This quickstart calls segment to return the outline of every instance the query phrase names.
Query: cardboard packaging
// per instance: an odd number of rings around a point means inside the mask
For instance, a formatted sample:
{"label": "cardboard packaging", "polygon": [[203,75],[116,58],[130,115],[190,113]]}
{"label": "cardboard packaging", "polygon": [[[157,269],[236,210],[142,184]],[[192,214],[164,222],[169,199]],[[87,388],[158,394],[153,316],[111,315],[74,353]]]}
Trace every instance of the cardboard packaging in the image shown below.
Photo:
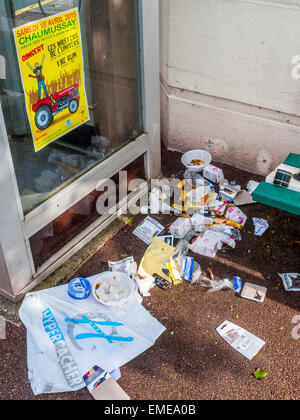
{"label": "cardboard packaging", "polygon": [[203,171],[203,176],[210,181],[214,183],[220,183],[224,178],[224,174],[222,170],[210,164],[211,165],[206,166]]}
{"label": "cardboard packaging", "polygon": [[229,185],[228,181],[222,179],[219,185],[220,187],[219,196],[224,200],[230,202],[232,202],[241,191],[241,189],[234,186]]}
{"label": "cardboard packaging", "polygon": [[130,398],[124,391],[116,381],[111,377],[104,382],[96,388],[91,392],[92,395],[95,400],[103,401],[122,400],[130,400]]}
{"label": "cardboard packaging", "polygon": [[263,303],[265,299],[267,291],[267,288],[250,283],[246,283],[242,291],[241,296],[243,298],[245,298],[256,302]]}

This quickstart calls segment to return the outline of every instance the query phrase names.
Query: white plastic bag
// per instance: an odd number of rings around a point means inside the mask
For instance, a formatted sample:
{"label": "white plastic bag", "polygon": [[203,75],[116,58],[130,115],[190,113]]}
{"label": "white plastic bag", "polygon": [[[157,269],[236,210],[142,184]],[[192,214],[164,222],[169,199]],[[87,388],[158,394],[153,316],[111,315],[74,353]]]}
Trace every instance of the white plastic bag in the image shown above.
{"label": "white plastic bag", "polygon": [[[87,299],[82,301],[72,299],[68,294],[68,285],[28,294],[27,294],[20,309],[20,317],[27,329],[27,345],[29,378],[34,394],[63,392],[79,390],[87,385],[84,379],[92,369],[98,368],[100,372],[114,372],[152,346],[165,329],[160,323],[147,312],[145,308],[138,303],[135,297],[128,301],[123,308],[111,308],[98,303],[92,295]],[[97,275],[90,279],[91,283],[97,280]]]}

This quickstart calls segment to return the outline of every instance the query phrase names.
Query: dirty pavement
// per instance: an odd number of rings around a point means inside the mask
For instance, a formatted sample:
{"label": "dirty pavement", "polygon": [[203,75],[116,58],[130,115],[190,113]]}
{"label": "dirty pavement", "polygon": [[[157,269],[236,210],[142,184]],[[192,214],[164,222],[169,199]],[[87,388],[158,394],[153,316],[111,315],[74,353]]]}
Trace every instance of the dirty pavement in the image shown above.
{"label": "dirty pavement", "polygon": [[[299,320],[300,310],[299,292],[287,292],[278,273],[299,273],[300,249],[297,243],[300,239],[299,216],[257,203],[238,207],[248,219],[240,231],[242,237],[235,241],[235,248],[225,244],[217,249],[213,257],[189,251],[188,256],[194,258],[201,268],[201,276],[207,280],[240,279],[243,285],[250,283],[261,287],[261,294],[266,289],[266,296],[259,295],[260,302],[244,298],[234,289],[236,284],[229,288],[209,293],[204,280],[193,283],[185,280],[166,290],[154,286],[149,292],[150,296],[143,297],[142,304],[153,317],[166,328],[152,347],[121,367],[121,376],[118,383],[132,400],[188,400],[245,399],[249,400],[268,399],[293,400],[299,398],[300,358],[300,340],[293,332],[298,331],[295,319]],[[1,357],[0,372],[2,380],[0,399],[73,400],[94,399],[86,388],[72,393],[33,395],[28,377],[27,364],[26,330],[17,317],[11,322],[6,322],[6,340],[0,340]],[[148,245],[132,233],[146,217],[144,213],[134,218],[110,240],[72,276],[86,278],[108,270],[108,261],[117,261],[133,256],[138,265],[147,251]],[[226,343],[216,330],[225,320],[245,329],[263,341],[258,354],[250,360]],[[163,150],[163,176],[184,179],[185,169],[181,162],[181,154]],[[215,166],[222,170],[227,180],[234,181],[245,190],[250,180],[260,182],[263,178],[229,166],[213,162]],[[169,235],[177,216],[164,214],[149,215],[165,228],[160,235]],[[259,368],[268,374],[261,380],[257,379],[254,374]]]}

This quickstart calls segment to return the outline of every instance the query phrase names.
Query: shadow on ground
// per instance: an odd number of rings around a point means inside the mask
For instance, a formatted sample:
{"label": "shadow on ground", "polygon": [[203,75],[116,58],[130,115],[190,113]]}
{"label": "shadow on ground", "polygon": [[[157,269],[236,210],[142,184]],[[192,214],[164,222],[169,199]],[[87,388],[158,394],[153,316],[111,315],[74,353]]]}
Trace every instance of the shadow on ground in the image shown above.
{"label": "shadow on ground", "polygon": [[[133,400],[182,400],[221,399],[299,399],[300,341],[292,338],[292,320],[295,315],[300,315],[300,293],[286,293],[277,273],[300,271],[300,247],[290,248],[290,240],[300,240],[299,217],[259,204],[255,204],[242,208],[249,220],[242,232],[242,241],[238,242],[235,250],[219,251],[216,260],[193,255],[202,267],[203,273],[207,275],[210,267],[213,271],[216,279],[229,278],[237,274],[243,280],[268,287],[267,299],[261,304],[239,298],[230,290],[208,294],[203,288],[185,282],[165,292],[157,288],[152,290],[151,297],[144,299],[143,304],[167,329],[153,347],[121,369],[122,377],[119,383]],[[25,328],[7,325],[7,339],[0,341],[1,356],[0,365],[1,384],[0,399],[92,399],[86,390],[70,394],[48,395],[33,397],[27,377]],[[148,246],[131,234],[136,226],[146,216],[138,215],[131,224],[126,226],[80,269],[76,274],[85,277],[108,270],[107,261],[115,261],[133,255],[138,263]],[[252,361],[248,361],[220,338],[215,330],[224,320],[232,321],[266,341],[266,345]],[[184,172],[180,163],[180,153],[163,151],[163,167],[165,176],[174,175],[179,178]],[[251,178],[260,182],[261,177],[221,164],[227,179],[234,180],[244,188]],[[252,217],[261,217],[268,220],[270,227],[263,237],[255,237]],[[264,368],[269,374],[264,381],[257,381],[252,374],[258,368]],[[175,218],[165,215],[157,215],[156,219],[168,228]]]}

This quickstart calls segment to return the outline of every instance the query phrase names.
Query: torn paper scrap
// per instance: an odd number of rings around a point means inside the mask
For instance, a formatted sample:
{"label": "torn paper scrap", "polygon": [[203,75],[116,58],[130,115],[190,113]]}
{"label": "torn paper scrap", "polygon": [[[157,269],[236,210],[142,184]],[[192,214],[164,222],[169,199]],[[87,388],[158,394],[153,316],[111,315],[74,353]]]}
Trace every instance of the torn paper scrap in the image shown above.
{"label": "torn paper scrap", "polygon": [[266,231],[269,227],[269,226],[268,222],[264,219],[260,218],[253,218],[254,228],[255,226],[255,232],[254,232],[256,236],[262,236]]}

